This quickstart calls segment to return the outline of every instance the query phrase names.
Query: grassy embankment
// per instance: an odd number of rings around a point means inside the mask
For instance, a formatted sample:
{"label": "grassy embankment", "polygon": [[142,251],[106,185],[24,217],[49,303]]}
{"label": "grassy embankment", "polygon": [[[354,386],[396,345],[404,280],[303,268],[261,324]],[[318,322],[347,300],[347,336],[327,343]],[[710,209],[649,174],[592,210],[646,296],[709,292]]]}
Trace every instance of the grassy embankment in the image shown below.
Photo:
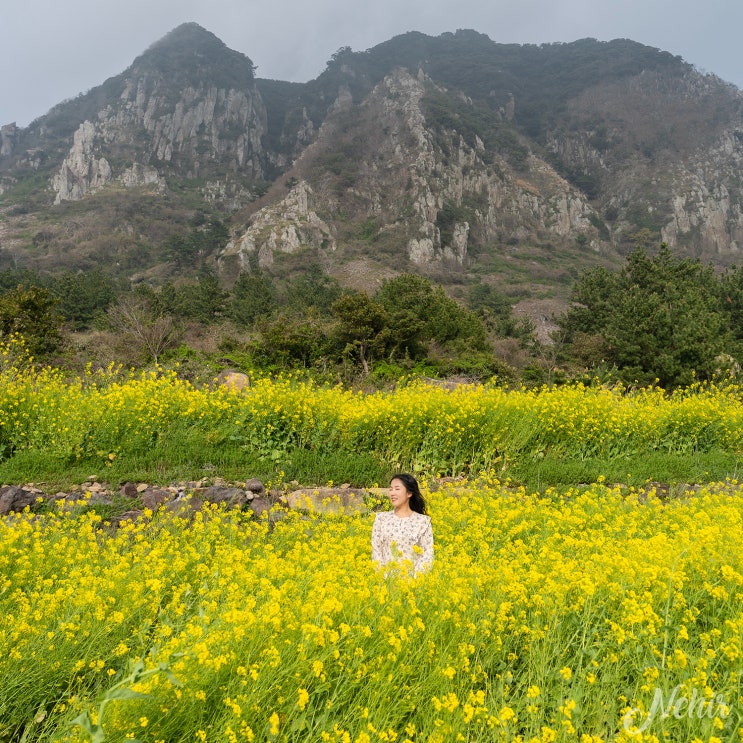
{"label": "grassy embankment", "polygon": [[0,374],[0,482],[41,482],[61,488],[94,475],[114,484],[133,479],[160,483],[220,475],[235,482],[255,476],[274,483],[295,480],[305,483],[346,482],[362,485],[383,482],[397,469],[435,476],[494,472],[500,479],[538,489],[551,485],[591,482],[603,475],[609,482],[639,485],[647,481],[694,483],[739,476],[743,446],[743,406],[739,388],[696,387],[669,395],[655,388],[631,392],[579,386],[537,390],[507,390],[493,386],[465,387],[451,391],[412,382],[391,392],[360,394],[337,388],[322,388],[288,378],[278,381],[259,380],[243,394],[220,388],[196,389],[172,373],[131,375],[110,371],[68,381],[56,370],[22,371],[7,363]]}

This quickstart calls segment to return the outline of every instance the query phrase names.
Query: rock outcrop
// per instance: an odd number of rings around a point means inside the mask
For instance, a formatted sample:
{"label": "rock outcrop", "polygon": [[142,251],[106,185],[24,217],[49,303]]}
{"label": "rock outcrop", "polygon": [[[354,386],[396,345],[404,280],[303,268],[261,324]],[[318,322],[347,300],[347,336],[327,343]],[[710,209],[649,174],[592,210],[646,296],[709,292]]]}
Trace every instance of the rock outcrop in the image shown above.
{"label": "rock outcrop", "polygon": [[[166,185],[160,171],[173,172],[183,177],[198,178],[214,172],[254,179],[263,175],[261,138],[265,131],[265,109],[258,93],[211,88],[182,90],[180,100],[168,106],[161,84],[141,78],[129,81],[119,102],[99,112],[97,122],[84,121],[75,133],[72,146],[59,171],[51,180],[56,203],[66,200],[77,200],[115,180],[128,187],[153,185],[161,189]],[[104,154],[113,142],[121,152],[124,165],[115,172]],[[247,203],[252,197],[248,190],[238,190],[233,195],[241,194]],[[133,141],[141,131],[140,140],[146,143],[144,149]]]}
{"label": "rock outcrop", "polygon": [[662,239],[675,249],[693,241],[697,254],[713,258],[717,256],[731,260],[740,260],[740,254],[743,249],[743,206],[740,186],[731,191],[731,184],[738,184],[743,167],[743,128],[725,132],[714,146],[696,154],[685,166],[677,166],[674,173],[670,220],[662,227]]}
{"label": "rock outcrop", "polygon": [[59,173],[52,178],[51,184],[56,194],[55,203],[68,200],[77,200],[83,198],[87,193],[96,191],[108,183],[112,177],[111,167],[105,157],[97,157],[96,146],[96,131],[92,122],[85,121],[75,133],[72,147],[68,155],[63,162]]}
{"label": "rock outcrop", "polygon": [[[571,122],[547,133],[547,147],[556,161],[598,201],[614,245],[632,243],[635,234],[643,228],[679,252],[726,266],[738,260],[743,243],[743,188],[739,175],[743,166],[743,93],[712,76],[689,71],[672,77],[648,72],[605,86],[597,86],[574,101]],[[585,120],[593,123],[582,128],[574,122]]]}
{"label": "rock outcrop", "polygon": [[0,157],[10,157],[13,153],[18,136],[19,130],[15,123],[10,123],[0,127]]}
{"label": "rock outcrop", "polygon": [[248,229],[241,235],[230,241],[220,255],[220,266],[223,272],[230,271],[234,267],[238,272],[249,270],[250,257],[256,254],[258,264],[262,269],[270,266],[274,259],[274,252],[293,253],[303,247],[310,247],[320,250],[334,250],[337,244],[331,228],[317,215],[312,206],[314,191],[306,181],[301,181],[292,187],[287,196],[274,205],[264,208],[255,214]]}
{"label": "rock outcrop", "polygon": [[[283,198],[253,214],[248,230],[234,237],[219,258],[224,270],[247,270],[250,255],[257,255],[260,267],[271,266],[275,251],[291,253],[305,246],[332,251],[337,246],[338,220],[346,220],[349,214],[378,221],[404,245],[410,262],[419,266],[449,263],[467,265],[473,232],[481,242],[492,242],[506,233],[525,239],[540,230],[559,238],[582,234],[595,250],[601,242],[595,223],[602,221],[584,197],[543,160],[532,154],[521,171],[516,173],[503,156],[491,163],[482,144],[472,148],[454,129],[435,135],[425,113],[424,98],[434,92],[443,93],[426,75],[398,68],[378,85],[355,107],[345,91],[336,99],[313,144],[304,151],[288,175],[312,174],[312,186],[303,178]],[[348,162],[339,165],[333,154],[340,148],[347,151]],[[459,216],[442,227],[447,210],[456,212]],[[341,170],[339,178],[333,176],[333,170]]]}
{"label": "rock outcrop", "polygon": [[253,67],[249,59],[229,50],[215,37],[194,24],[185,24],[145,53],[121,76],[108,83],[110,94],[93,116],[83,121],[74,135],[71,149],[51,182],[56,202],[79,199],[114,180],[127,187],[150,186],[164,187],[166,177],[213,180],[207,190],[228,193],[233,199],[243,197],[240,207],[253,197],[249,190],[232,185],[230,181],[250,181],[263,176],[268,158],[261,141],[267,129],[266,108],[253,80]]}

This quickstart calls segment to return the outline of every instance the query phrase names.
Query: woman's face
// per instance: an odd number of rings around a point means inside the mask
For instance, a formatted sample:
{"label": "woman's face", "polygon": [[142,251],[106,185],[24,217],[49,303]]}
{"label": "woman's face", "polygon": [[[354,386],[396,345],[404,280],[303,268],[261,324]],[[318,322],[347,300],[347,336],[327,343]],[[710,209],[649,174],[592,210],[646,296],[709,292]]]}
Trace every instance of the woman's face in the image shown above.
{"label": "woman's face", "polygon": [[398,479],[393,479],[390,484],[389,491],[389,495],[391,503],[394,507],[397,507],[403,505],[409,501],[411,497],[411,493],[406,488],[403,482]]}

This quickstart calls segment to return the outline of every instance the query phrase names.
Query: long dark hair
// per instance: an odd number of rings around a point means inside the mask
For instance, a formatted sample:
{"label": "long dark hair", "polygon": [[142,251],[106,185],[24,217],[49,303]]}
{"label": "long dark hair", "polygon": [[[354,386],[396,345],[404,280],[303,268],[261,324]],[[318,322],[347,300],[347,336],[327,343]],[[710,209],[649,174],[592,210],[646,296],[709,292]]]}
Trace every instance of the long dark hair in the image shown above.
{"label": "long dark hair", "polygon": [[421,514],[427,514],[427,506],[417,481],[412,475],[405,473],[400,473],[393,475],[390,481],[397,479],[402,482],[406,489],[411,495],[409,503],[411,510]]}

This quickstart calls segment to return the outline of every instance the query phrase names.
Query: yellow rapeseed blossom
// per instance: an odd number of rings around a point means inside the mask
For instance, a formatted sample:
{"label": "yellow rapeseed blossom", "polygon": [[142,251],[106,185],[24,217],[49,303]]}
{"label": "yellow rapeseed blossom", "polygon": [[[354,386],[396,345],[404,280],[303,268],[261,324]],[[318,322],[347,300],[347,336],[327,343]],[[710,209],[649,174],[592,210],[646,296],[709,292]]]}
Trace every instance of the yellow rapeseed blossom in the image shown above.
{"label": "yellow rapeseed blossom", "polygon": [[309,702],[309,694],[307,690],[301,687],[298,692],[298,701],[297,703],[300,710],[304,710]]}
{"label": "yellow rapeseed blossom", "polygon": [[274,736],[278,735],[279,729],[280,720],[279,715],[274,711],[269,718],[269,731],[270,735]]}
{"label": "yellow rapeseed blossom", "polygon": [[[26,730],[29,712],[41,716],[46,738],[84,743],[87,734],[74,719],[96,721],[104,699],[101,725],[112,739],[231,741],[282,739],[369,743],[380,741],[502,741],[613,740],[732,739],[739,699],[743,592],[743,491],[737,480],[701,485],[682,497],[669,499],[601,482],[534,492],[499,479],[517,435],[534,436],[542,449],[556,443],[587,455],[630,447],[669,447],[681,430],[712,437],[724,451],[743,451],[740,392],[702,388],[670,396],[651,390],[628,394],[599,387],[507,391],[486,385],[449,392],[418,383],[370,396],[288,380],[258,381],[245,395],[193,387],[166,372],[130,376],[113,370],[73,383],[51,371],[30,374],[18,369],[0,385],[0,436],[4,446],[50,452],[68,462],[93,456],[105,467],[176,435],[209,434],[213,441],[281,457],[292,450],[320,451],[322,447],[377,452],[385,462],[419,462],[422,471],[478,472],[469,478],[423,486],[433,520],[437,555],[431,572],[413,581],[378,574],[369,561],[372,514],[281,513],[281,518],[252,519],[239,512],[210,507],[188,519],[158,512],[115,529],[104,524],[86,499],[0,519],[0,702],[4,725]],[[681,700],[708,703],[704,715],[651,721],[639,737],[627,731],[645,722],[657,693],[666,708]],[[64,690],[50,702],[48,689]]]}

